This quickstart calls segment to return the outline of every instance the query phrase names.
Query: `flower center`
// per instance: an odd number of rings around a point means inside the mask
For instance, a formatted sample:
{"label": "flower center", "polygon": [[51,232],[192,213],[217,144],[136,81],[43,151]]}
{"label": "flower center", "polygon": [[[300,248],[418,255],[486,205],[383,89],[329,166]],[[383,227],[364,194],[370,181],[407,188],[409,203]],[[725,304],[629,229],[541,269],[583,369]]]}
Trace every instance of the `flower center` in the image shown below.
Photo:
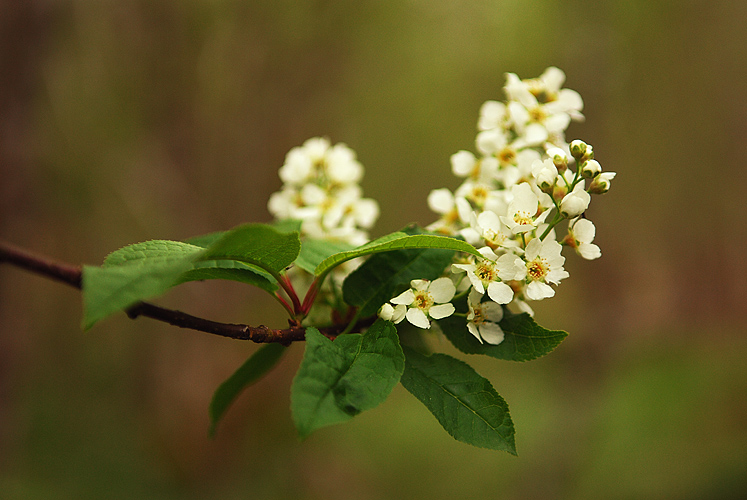
{"label": "flower center", "polygon": [[498,158],[502,165],[508,165],[513,163],[516,156],[515,152],[512,148],[506,147],[498,153]]}
{"label": "flower center", "polygon": [[543,280],[549,271],[549,267],[545,259],[538,258],[528,264],[527,268],[527,272],[530,278],[534,281],[538,281]]}
{"label": "flower center", "polygon": [[543,123],[547,116],[544,110],[540,107],[537,107],[529,111],[530,117],[531,120],[538,123]]}
{"label": "flower center", "polygon": [[470,194],[471,201],[475,202],[479,206],[483,205],[489,193],[486,187],[482,186],[474,186]]}
{"label": "flower center", "polygon": [[415,298],[412,305],[417,308],[426,311],[435,303],[431,295],[426,291],[419,291],[415,293]]}
{"label": "flower center", "polygon": [[498,272],[494,265],[487,262],[482,262],[477,265],[474,272],[476,277],[485,284],[497,280],[497,276]]}
{"label": "flower center", "polygon": [[517,211],[514,215],[513,220],[519,225],[531,225],[533,221],[532,216],[528,212],[524,211]]}
{"label": "flower center", "polygon": [[477,305],[478,306],[473,306],[472,314],[473,318],[472,317],[471,322],[478,325],[481,324],[487,320],[485,312],[481,306]]}

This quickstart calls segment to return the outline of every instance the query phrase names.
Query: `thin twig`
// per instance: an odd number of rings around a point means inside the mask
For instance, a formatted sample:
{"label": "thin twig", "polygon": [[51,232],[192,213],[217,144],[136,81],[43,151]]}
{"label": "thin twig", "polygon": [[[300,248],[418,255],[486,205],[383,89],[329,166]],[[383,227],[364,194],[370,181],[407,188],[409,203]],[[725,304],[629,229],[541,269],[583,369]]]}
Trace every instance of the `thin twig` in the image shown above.
{"label": "thin twig", "polygon": [[[243,324],[222,323],[194,316],[178,311],[165,308],[146,302],[139,302],[124,311],[132,320],[141,316],[150,318],[183,328],[191,329],[239,340],[248,340],[258,343],[279,343],[287,345],[295,341],[305,341],[305,328],[295,321],[291,321],[288,329],[273,329],[263,325],[255,327]],[[82,267],[58,262],[29,252],[0,240],[0,263],[4,262],[51,279],[65,283],[78,289],[82,289]],[[344,325],[334,325],[326,328],[320,328],[320,332],[328,337],[333,338],[344,329]],[[361,327],[370,325],[370,320],[360,323]]]}

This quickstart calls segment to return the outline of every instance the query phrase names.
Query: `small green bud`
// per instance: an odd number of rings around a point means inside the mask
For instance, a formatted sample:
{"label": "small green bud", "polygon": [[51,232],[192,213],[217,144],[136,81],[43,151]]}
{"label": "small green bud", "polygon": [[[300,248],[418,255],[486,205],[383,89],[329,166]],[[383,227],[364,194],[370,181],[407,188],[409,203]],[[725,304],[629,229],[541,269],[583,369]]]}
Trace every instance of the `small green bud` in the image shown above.
{"label": "small green bud", "polygon": [[584,157],[586,153],[588,145],[584,141],[576,139],[571,142],[570,147],[570,151],[572,155],[576,160],[580,162]]}
{"label": "small green bud", "polygon": [[601,165],[597,161],[592,159],[585,162],[580,166],[581,174],[584,178],[590,179],[598,176],[601,172]]}

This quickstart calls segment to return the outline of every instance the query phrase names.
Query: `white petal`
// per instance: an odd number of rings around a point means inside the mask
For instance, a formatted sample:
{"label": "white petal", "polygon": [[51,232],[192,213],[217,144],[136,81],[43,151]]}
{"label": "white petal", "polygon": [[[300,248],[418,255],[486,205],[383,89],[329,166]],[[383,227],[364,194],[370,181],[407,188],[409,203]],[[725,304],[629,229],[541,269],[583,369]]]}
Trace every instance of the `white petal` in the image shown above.
{"label": "white petal", "polygon": [[475,166],[476,160],[473,154],[467,151],[462,150],[452,155],[450,159],[453,173],[459,177],[466,177],[471,174]]}
{"label": "white petal", "polygon": [[526,297],[531,300],[540,300],[554,296],[555,292],[553,288],[546,284],[536,281],[532,281],[527,287],[525,293]]}
{"label": "white petal", "polygon": [[391,321],[392,321],[396,324],[400,323],[405,317],[408,308],[404,305],[400,304],[395,307],[393,312]]}
{"label": "white petal", "polygon": [[413,291],[410,289],[404,292],[391,300],[390,302],[394,304],[400,304],[407,305],[411,304],[415,300],[415,296]]}
{"label": "white petal", "polygon": [[412,288],[419,291],[423,291],[428,289],[430,282],[431,281],[426,280],[414,279],[416,280],[411,280],[410,284]]}
{"label": "white petal", "polygon": [[450,278],[444,277],[434,280],[430,285],[428,290],[436,303],[444,303],[448,302],[453,298],[456,291],[455,285]]}
{"label": "white petal", "polygon": [[437,319],[441,319],[452,315],[455,311],[453,304],[449,303],[445,304],[437,305],[431,307],[428,313],[432,318]]}
{"label": "white petal", "polygon": [[430,322],[423,311],[419,309],[415,308],[408,308],[406,315],[407,320],[413,325],[423,329],[429,329],[431,325],[430,326]]}
{"label": "white petal", "polygon": [[499,304],[508,304],[513,298],[513,291],[511,287],[502,282],[491,282],[488,286],[488,296],[495,302]]}
{"label": "white petal", "polygon": [[479,327],[479,332],[482,339],[489,344],[496,345],[501,343],[504,339],[504,333],[500,327],[497,323],[489,322],[483,322]]}
{"label": "white petal", "polygon": [[595,234],[595,227],[591,220],[585,219],[581,219],[574,223],[572,227],[573,235],[575,239],[582,243],[590,243],[594,240]]}
{"label": "white petal", "polygon": [[582,258],[589,260],[593,260],[601,257],[601,250],[596,244],[590,243],[581,243],[578,247],[578,252]]}
{"label": "white petal", "polygon": [[467,327],[470,333],[482,343],[483,343],[483,341],[479,333],[478,327],[473,323],[471,323],[471,322],[467,324]]}
{"label": "white petal", "polygon": [[481,305],[483,312],[485,318],[489,321],[497,323],[503,319],[503,307],[495,302],[486,302]]}
{"label": "white petal", "polygon": [[449,189],[443,188],[431,191],[427,198],[427,204],[432,211],[441,214],[449,213],[454,207],[455,201],[452,193]]}
{"label": "white petal", "polygon": [[565,81],[566,77],[565,73],[560,69],[556,67],[552,66],[547,68],[542,74],[540,78],[544,83],[548,91],[553,92],[557,92],[562,86]]}

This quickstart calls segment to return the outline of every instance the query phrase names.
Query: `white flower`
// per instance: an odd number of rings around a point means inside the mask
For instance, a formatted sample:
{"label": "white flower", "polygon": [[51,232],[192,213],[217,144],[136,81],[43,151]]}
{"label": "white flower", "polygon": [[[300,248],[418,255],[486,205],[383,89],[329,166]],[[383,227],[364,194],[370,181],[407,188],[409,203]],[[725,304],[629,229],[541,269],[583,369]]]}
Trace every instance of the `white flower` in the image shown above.
{"label": "white flower", "polygon": [[522,260],[514,254],[507,253],[499,257],[487,246],[478,251],[485,257],[470,264],[452,264],[452,272],[465,271],[475,291],[482,295],[487,293],[491,300],[499,304],[506,304],[512,301],[513,295],[513,289],[503,282],[522,278],[525,271]]}
{"label": "white flower", "polygon": [[477,161],[474,155],[470,152],[463,150],[461,150],[451,156],[450,160],[453,174],[459,177],[468,177],[473,173]]}
{"label": "white flower", "polygon": [[555,291],[548,283],[558,284],[560,280],[570,275],[563,268],[565,259],[561,254],[562,247],[557,241],[548,239],[541,241],[538,237],[529,242],[525,251],[526,266],[525,271],[528,284],[525,291],[526,297],[531,300],[540,300],[554,296]]}
{"label": "white flower", "polygon": [[500,344],[504,339],[504,333],[498,323],[503,317],[503,307],[496,303],[491,301],[482,302],[483,295],[473,289],[470,293],[468,297],[469,312],[467,318],[468,322],[467,326],[470,333],[478,339],[481,343],[486,342],[493,345]]}
{"label": "white flower", "polygon": [[514,234],[524,233],[533,229],[543,222],[549,213],[549,211],[543,211],[538,217],[537,213],[539,208],[539,199],[528,182],[515,185],[512,189],[513,200],[509,204],[507,212],[507,216],[500,218],[505,223]]}
{"label": "white flower", "polygon": [[[518,242],[513,239],[514,235],[501,221],[498,215],[491,211],[484,211],[475,217],[473,212],[471,220],[471,227],[480,237],[484,239],[486,245],[494,249],[499,247],[510,248],[518,246]],[[470,240],[465,235],[465,239]]]}
{"label": "white flower", "polygon": [[563,216],[570,218],[581,215],[588,207],[591,200],[591,197],[585,189],[584,182],[579,182],[572,191],[564,196],[560,204],[560,211]]}
{"label": "white flower", "polygon": [[448,234],[455,234],[458,229],[469,220],[469,215],[471,212],[471,207],[468,201],[462,197],[455,197],[451,191],[445,188],[432,190],[427,197],[427,202],[430,209],[436,213],[441,214],[441,218],[427,227],[428,230],[442,232]]}
{"label": "white flower", "polygon": [[563,241],[572,247],[583,258],[589,260],[598,259],[601,255],[601,250],[597,245],[592,243],[595,236],[595,226],[589,219],[576,219],[569,224],[568,235]]}
{"label": "white flower", "polygon": [[429,329],[431,325],[429,317],[435,319],[441,319],[449,316],[455,312],[454,306],[450,302],[456,291],[454,283],[448,278],[439,278],[431,282],[427,280],[411,280],[411,288],[391,300],[392,304],[407,306],[407,310],[405,316],[410,323],[422,329]]}

